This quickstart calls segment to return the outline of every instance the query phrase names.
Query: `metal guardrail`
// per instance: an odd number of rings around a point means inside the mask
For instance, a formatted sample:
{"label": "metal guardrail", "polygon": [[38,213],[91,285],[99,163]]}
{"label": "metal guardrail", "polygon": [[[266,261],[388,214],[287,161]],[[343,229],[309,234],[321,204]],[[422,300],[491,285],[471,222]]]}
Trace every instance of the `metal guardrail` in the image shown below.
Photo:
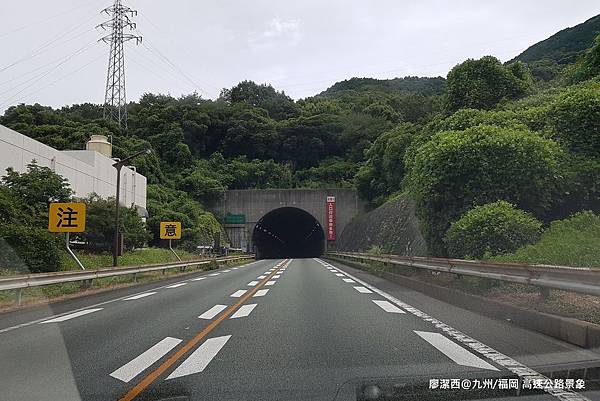
{"label": "metal guardrail", "polygon": [[375,255],[363,253],[347,252],[330,252],[326,255],[354,260],[361,262],[371,261],[387,263],[395,265],[448,273],[478,277],[537,286],[543,288],[550,288],[576,292],[591,295],[600,296],[600,268],[593,268],[561,266],[530,264],[502,263],[493,263],[467,260],[389,255]]}
{"label": "metal guardrail", "polygon": [[142,273],[179,268],[183,269],[189,266],[196,266],[209,264],[215,261],[219,263],[241,260],[252,259],[254,255],[244,255],[193,261],[187,261],[171,263],[134,266],[118,268],[112,268],[93,270],[72,271],[62,272],[42,273],[14,276],[0,277],[0,291],[7,290],[17,290],[17,304],[20,304],[21,290],[27,288],[56,284],[80,281],[86,281],[100,278],[120,276],[124,275]]}

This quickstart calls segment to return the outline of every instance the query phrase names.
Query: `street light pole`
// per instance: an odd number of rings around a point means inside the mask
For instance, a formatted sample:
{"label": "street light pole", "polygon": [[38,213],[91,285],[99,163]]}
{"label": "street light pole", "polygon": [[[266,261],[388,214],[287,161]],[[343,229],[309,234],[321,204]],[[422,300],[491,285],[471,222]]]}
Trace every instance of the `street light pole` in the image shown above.
{"label": "street light pole", "polygon": [[116,168],[117,172],[116,190],[115,207],[115,228],[113,242],[113,265],[115,268],[118,264],[119,235],[119,217],[120,209],[119,205],[120,199],[120,180],[122,164],[115,163],[113,166]]}
{"label": "street light pole", "polygon": [[115,223],[113,245],[113,265],[115,268],[118,264],[118,260],[119,238],[119,214],[120,192],[121,170],[123,166],[136,157],[145,154],[151,154],[151,149],[145,149],[136,153],[113,164],[117,171],[115,206]]}

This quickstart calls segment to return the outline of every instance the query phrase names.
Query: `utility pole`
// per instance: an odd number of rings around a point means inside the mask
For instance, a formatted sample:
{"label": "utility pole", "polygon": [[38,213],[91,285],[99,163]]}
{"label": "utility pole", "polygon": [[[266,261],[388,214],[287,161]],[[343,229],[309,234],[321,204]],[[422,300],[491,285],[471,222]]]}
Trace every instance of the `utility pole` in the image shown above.
{"label": "utility pole", "polygon": [[112,18],[97,26],[111,32],[99,40],[110,44],[110,51],[106,87],[104,107],[104,118],[114,120],[118,122],[119,126],[127,128],[127,109],[125,83],[125,72],[124,43],[131,40],[135,40],[137,44],[141,43],[143,37],[124,32],[126,29],[132,31],[137,28],[135,23],[131,21],[131,18],[137,15],[137,11],[133,10],[122,4],[121,0],[115,0],[113,5],[101,11]]}

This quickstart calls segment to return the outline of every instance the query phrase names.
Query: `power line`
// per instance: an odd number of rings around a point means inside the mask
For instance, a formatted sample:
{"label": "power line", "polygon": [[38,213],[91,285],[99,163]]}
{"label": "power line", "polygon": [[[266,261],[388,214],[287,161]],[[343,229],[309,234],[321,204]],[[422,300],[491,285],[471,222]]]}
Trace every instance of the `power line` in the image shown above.
{"label": "power line", "polygon": [[165,62],[177,73],[178,73],[201,92],[208,95],[208,91],[201,87],[181,69],[176,65],[166,56],[155,47],[150,44],[147,46],[144,42],[143,46],[149,51],[154,53]]}
{"label": "power line", "polygon": [[[18,99],[17,98],[17,102],[22,101],[27,99],[33,95],[38,93],[43,90],[57,83],[66,78],[72,78],[74,74],[80,71],[86,67],[94,63],[100,59],[107,56],[103,53],[93,59],[82,66],[68,73],[53,81]],[[0,106],[3,107],[7,104],[5,103]]]}
{"label": "power line", "polygon": [[0,34],[0,38],[16,33],[34,26],[38,26],[55,18],[63,16],[71,13],[87,6],[88,6],[96,0],[89,0],[75,7],[69,9],[59,13],[55,14],[43,19],[37,20],[28,24],[18,27]]}
{"label": "power line", "polygon": [[[76,31],[79,28],[93,20],[97,16],[93,16],[72,28],[64,32],[45,42],[33,51],[25,56],[24,56],[9,64],[4,67],[0,68],[0,72],[3,72],[9,69],[22,62],[32,58],[47,51],[52,45],[72,32]],[[78,38],[82,35],[88,32],[90,30],[87,30],[78,34],[74,37],[67,40],[60,44],[63,44]]]}
{"label": "power line", "polygon": [[[79,49],[72,54],[64,58],[62,61],[38,76],[27,81],[34,81],[30,84],[26,86],[16,93],[12,95],[9,99],[2,104],[2,106],[6,104],[11,102],[15,97],[22,93],[26,90],[34,85],[40,80],[47,76],[58,68],[63,65],[74,57],[88,50],[94,42],[92,42],[84,46]],[[1,93],[0,95],[7,93],[15,89],[22,84],[19,85]]]}
{"label": "power line", "polygon": [[[129,55],[135,55],[139,57],[142,61],[141,62],[132,57],[130,59],[132,62],[141,68],[157,77],[162,81],[171,81],[175,83],[180,89],[184,89],[184,93],[185,92],[189,91],[189,82],[182,80],[179,76],[171,74],[171,71],[166,69],[162,64],[160,64],[148,57],[147,57],[145,53],[139,52],[134,48],[132,48],[133,52]],[[169,78],[166,78],[162,75],[150,68],[150,66],[158,68],[161,72],[165,72]]]}

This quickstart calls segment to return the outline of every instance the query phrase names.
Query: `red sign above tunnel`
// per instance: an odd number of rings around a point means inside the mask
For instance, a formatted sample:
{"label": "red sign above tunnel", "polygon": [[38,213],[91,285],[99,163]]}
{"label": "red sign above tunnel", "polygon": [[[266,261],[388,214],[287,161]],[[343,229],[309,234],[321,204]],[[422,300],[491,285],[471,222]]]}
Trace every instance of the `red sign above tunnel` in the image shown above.
{"label": "red sign above tunnel", "polygon": [[326,208],[327,216],[327,241],[334,241],[336,236],[335,227],[335,212],[336,214],[335,197],[333,196],[327,196]]}

